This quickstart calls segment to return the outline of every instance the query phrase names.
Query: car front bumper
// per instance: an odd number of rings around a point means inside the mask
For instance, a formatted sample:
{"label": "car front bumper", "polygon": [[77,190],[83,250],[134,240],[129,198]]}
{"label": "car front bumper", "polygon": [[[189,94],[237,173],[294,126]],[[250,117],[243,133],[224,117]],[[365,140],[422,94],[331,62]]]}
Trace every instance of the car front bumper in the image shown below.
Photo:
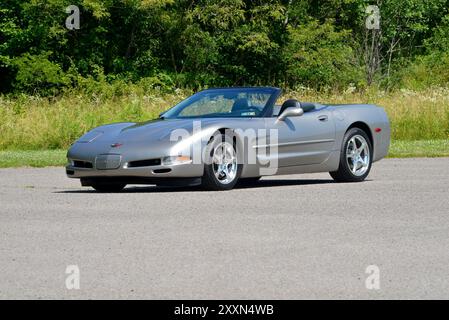
{"label": "car front bumper", "polygon": [[184,164],[164,165],[142,167],[127,167],[125,164],[116,169],[108,169],[102,170],[95,168],[84,168],[76,167],[70,164],[66,165],[66,173],[69,178],[97,178],[131,177],[154,178],[162,179],[165,178],[185,178],[200,177],[203,175],[204,165],[200,164],[195,164],[188,163]]}

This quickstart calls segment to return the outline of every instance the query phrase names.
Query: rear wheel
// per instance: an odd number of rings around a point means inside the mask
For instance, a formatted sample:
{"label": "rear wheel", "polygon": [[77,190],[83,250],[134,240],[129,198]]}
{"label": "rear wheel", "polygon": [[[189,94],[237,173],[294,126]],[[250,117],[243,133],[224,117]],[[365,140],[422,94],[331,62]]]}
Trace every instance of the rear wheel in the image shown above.
{"label": "rear wheel", "polygon": [[235,186],[241,174],[242,168],[242,164],[239,164],[237,160],[237,154],[235,144],[230,136],[223,134],[216,134],[209,143],[206,150],[206,162],[202,179],[202,188],[209,190],[230,190]]}
{"label": "rear wheel", "polygon": [[358,128],[352,128],[345,133],[341,149],[340,161],[338,170],[330,173],[333,179],[338,182],[361,182],[367,177],[370,171],[372,163],[372,148],[370,140],[365,131]]}
{"label": "rear wheel", "polygon": [[123,190],[125,188],[126,184],[122,183],[112,182],[113,183],[101,182],[96,182],[92,184],[92,188],[99,192],[119,192]]}

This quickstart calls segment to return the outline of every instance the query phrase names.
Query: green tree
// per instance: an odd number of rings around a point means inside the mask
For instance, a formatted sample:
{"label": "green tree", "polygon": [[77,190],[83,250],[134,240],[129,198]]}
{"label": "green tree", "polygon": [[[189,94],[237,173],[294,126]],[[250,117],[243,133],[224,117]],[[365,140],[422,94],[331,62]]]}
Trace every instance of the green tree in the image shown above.
{"label": "green tree", "polygon": [[310,20],[306,24],[295,27],[288,27],[288,43],[283,52],[282,58],[286,64],[286,81],[291,87],[300,84],[310,86],[317,88],[331,86],[344,87],[351,83],[358,84],[361,80],[361,75],[358,64],[350,45],[350,31],[336,31],[331,19],[322,24],[315,20]]}

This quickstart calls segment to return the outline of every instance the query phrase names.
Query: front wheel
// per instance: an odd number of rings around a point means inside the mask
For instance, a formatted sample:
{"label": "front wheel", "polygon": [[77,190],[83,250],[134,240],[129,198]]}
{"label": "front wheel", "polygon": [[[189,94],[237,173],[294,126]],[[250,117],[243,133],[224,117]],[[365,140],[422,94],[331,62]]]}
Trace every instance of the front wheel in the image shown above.
{"label": "front wheel", "polygon": [[232,137],[224,134],[216,134],[209,143],[206,150],[206,162],[202,179],[202,187],[207,190],[230,190],[235,186],[241,174],[242,168],[242,164],[239,164],[237,156],[236,147]]}
{"label": "front wheel", "polygon": [[364,131],[358,128],[352,128],[345,133],[341,149],[340,161],[338,170],[330,173],[333,179],[338,182],[361,182],[367,177],[370,171],[372,163],[372,148],[369,137],[367,135]]}

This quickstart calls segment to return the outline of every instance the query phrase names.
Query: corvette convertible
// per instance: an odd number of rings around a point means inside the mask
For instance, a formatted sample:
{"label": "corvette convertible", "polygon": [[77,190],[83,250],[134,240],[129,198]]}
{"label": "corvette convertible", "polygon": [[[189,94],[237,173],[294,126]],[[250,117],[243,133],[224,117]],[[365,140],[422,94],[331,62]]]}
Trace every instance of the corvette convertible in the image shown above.
{"label": "corvette convertible", "polygon": [[66,170],[67,177],[80,179],[82,186],[89,186],[100,192],[118,192],[130,184],[151,184],[161,186],[199,185],[208,190],[228,190],[239,184],[255,184],[261,176],[322,172],[328,172],[336,182],[361,182],[367,177],[373,164],[387,155],[390,142],[390,124],[384,109],[376,105],[362,104],[351,104],[343,105],[302,102],[294,99],[280,100],[281,92],[280,88],[264,87],[224,88],[208,89],[194,94],[161,114],[159,118],[140,123],[128,122],[103,125],[88,132],[72,144],[67,154],[68,162]]}

